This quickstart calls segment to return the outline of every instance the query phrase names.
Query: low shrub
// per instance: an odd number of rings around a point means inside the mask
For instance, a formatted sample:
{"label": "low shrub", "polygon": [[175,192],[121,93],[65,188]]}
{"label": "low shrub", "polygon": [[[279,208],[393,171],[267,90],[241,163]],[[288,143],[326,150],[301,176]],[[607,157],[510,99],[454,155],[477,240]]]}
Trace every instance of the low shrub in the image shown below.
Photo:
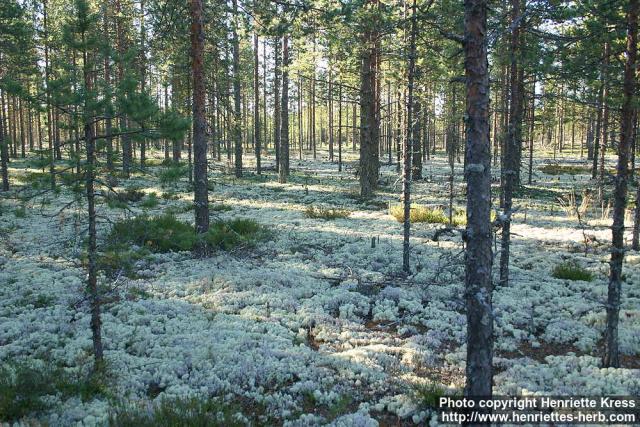
{"label": "low shrub", "polygon": [[[439,207],[431,207],[412,203],[410,211],[410,223],[435,223],[449,225],[449,215],[445,210]],[[453,212],[451,225],[455,227],[465,226],[467,222],[466,214],[466,210],[454,208]],[[404,208],[402,204],[391,205],[389,209],[389,215],[393,216],[398,222],[404,222]],[[490,220],[493,221],[496,219],[496,213],[491,211],[490,216]]]}
{"label": "low shrub", "polygon": [[176,200],[179,198],[177,194],[175,192],[169,191],[167,192],[163,192],[161,197],[165,200]]}
{"label": "low shrub", "polygon": [[232,206],[222,203],[217,203],[219,204],[215,204],[210,207],[210,210],[216,212],[222,212],[229,211],[233,210]]}
{"label": "low shrub", "polygon": [[148,256],[150,252],[147,248],[132,249],[124,244],[111,244],[104,249],[98,256],[98,269],[104,272],[107,277],[114,277],[121,273],[126,276],[132,278],[136,278],[135,269],[136,263]]}
{"label": "low shrub", "polygon": [[558,279],[570,280],[575,281],[585,281],[589,282],[593,280],[593,273],[586,269],[580,266],[574,261],[569,261],[561,263],[555,266],[552,272],[552,276]]}
{"label": "low shrub", "polygon": [[[132,270],[134,263],[149,254],[130,247],[134,245],[150,252],[186,251],[194,249],[199,238],[196,234],[193,225],[177,220],[171,213],[156,217],[142,216],[121,221],[115,224],[107,238],[105,247],[102,253],[101,265],[104,270],[112,273],[129,265]],[[217,221],[212,223],[208,231],[201,237],[210,247],[225,250],[229,250],[240,245],[250,245],[268,235],[263,227],[253,220],[240,218],[227,221]],[[128,270],[129,274],[134,271]]]}
{"label": "low shrub", "polygon": [[181,178],[185,176],[187,172],[187,168],[179,164],[172,163],[165,169],[160,172],[158,177],[161,184],[163,185],[172,184],[178,182]]}
{"label": "low shrub", "polygon": [[209,230],[204,236],[205,241],[212,247],[224,250],[229,250],[241,245],[250,245],[263,238],[266,233],[262,226],[254,220],[241,218],[227,221],[217,221],[211,224]]}
{"label": "low shrub", "polygon": [[576,175],[590,172],[590,167],[582,165],[569,165],[551,164],[540,166],[539,170],[544,173],[550,175],[559,175],[563,174]]}
{"label": "low shrub", "polygon": [[68,373],[61,368],[29,363],[22,361],[5,364],[0,366],[0,420],[11,422],[16,421],[31,414],[46,410],[50,407],[47,396],[60,394],[64,398],[78,395],[84,402],[96,396],[106,392],[106,386],[102,377],[97,375],[86,378],[79,375],[73,375]]}
{"label": "low shrub", "polygon": [[135,245],[146,248],[153,252],[187,251],[192,249],[196,241],[196,237],[194,229],[190,224],[177,220],[174,215],[164,215],[156,217],[141,216],[115,223],[107,239],[108,245],[112,247],[120,244],[131,245]]}
{"label": "low shrub", "polygon": [[416,385],[413,388],[413,392],[414,398],[420,407],[425,409],[429,408],[434,409],[438,408],[439,400],[442,397],[446,395],[446,391],[444,387],[435,382],[427,382],[429,383]]}
{"label": "low shrub", "polygon": [[188,399],[163,399],[149,410],[148,406],[141,407],[127,406],[117,408],[110,416],[109,425],[120,427],[179,427],[186,426],[203,427],[244,426],[245,424],[235,419],[234,414],[240,411],[241,407],[232,403],[223,403],[213,399],[192,398]]}
{"label": "low shrub", "polygon": [[156,207],[159,203],[158,197],[157,197],[156,193],[149,193],[141,203],[140,206],[144,208],[152,208]]}
{"label": "low shrub", "polygon": [[23,205],[14,210],[14,216],[17,218],[25,218],[26,216],[26,207]]}
{"label": "low shrub", "polygon": [[347,210],[335,208],[331,208],[308,206],[304,213],[307,218],[328,220],[341,219],[346,218],[350,216],[351,212]]}
{"label": "low shrub", "polygon": [[[443,209],[436,207],[432,207],[416,204],[412,204],[410,210],[410,214],[409,218],[411,223],[433,223],[448,224],[449,220],[448,216]],[[398,222],[404,222],[404,207],[402,203],[389,206],[389,215],[393,216]]]}

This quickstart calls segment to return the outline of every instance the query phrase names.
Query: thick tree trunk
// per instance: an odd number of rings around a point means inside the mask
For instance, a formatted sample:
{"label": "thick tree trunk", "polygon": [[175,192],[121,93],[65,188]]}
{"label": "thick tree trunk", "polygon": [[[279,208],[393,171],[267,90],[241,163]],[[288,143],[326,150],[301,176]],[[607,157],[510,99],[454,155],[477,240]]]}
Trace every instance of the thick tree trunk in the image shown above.
{"label": "thick tree trunk", "polygon": [[289,59],[288,36],[284,35],[282,43],[282,88],[281,111],[280,151],[279,159],[280,163],[279,172],[279,183],[286,183],[289,175],[289,110],[288,106],[289,100],[289,72],[288,68],[289,64]]}
{"label": "thick tree trunk", "polygon": [[615,184],[612,235],[612,244],[607,304],[606,309],[607,321],[605,333],[605,351],[603,359],[603,367],[620,367],[619,352],[618,327],[621,293],[621,284],[622,266],[624,255],[624,222],[628,182],[627,178],[629,150],[633,137],[633,115],[635,99],[638,19],[638,0],[629,0],[627,16],[627,37],[626,58],[623,89],[624,96],[621,117],[621,130],[618,154],[617,174]]}
{"label": "thick tree trunk", "polygon": [[[361,197],[371,197],[377,187],[379,171],[379,162],[378,153],[379,147],[375,105],[376,99],[374,90],[377,78],[375,65],[376,53],[375,49],[377,36],[374,30],[368,28],[364,34],[361,60],[360,113],[360,147],[359,176]],[[374,4],[372,0],[370,4]]]}
{"label": "thick tree trunk", "polygon": [[190,4],[191,16],[191,43],[193,91],[193,134],[194,156],[194,175],[195,179],[194,187],[195,223],[196,232],[200,234],[208,232],[209,225],[207,158],[206,124],[205,113],[205,89],[203,59],[204,43],[203,16],[203,9],[202,0],[191,0]]}
{"label": "thick tree trunk", "polygon": [[465,396],[488,398],[492,395],[493,323],[492,296],[492,245],[490,217],[491,197],[491,159],[489,133],[489,81],[487,51],[487,0],[465,0],[465,42],[464,47],[467,95],[466,104],[466,157],[465,176],[467,183],[467,215],[465,265],[465,290],[467,313],[467,348]]}

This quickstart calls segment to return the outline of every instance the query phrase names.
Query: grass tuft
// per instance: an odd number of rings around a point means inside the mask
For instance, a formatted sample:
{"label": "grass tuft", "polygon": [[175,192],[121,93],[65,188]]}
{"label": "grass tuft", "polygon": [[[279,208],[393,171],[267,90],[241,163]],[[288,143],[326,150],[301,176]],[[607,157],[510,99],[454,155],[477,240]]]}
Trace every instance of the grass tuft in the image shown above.
{"label": "grass tuft", "polygon": [[564,174],[575,175],[587,173],[590,171],[590,167],[582,165],[572,165],[550,164],[542,166],[538,169],[542,172],[549,175],[560,175]]}
{"label": "grass tuft", "polygon": [[157,206],[159,202],[158,198],[156,194],[157,193],[151,193],[147,195],[147,197],[141,202],[140,206],[144,208],[153,208]]}
{"label": "grass tuft", "polygon": [[347,218],[351,213],[350,211],[342,209],[332,208],[318,207],[310,206],[305,210],[304,214],[307,218],[318,219],[331,220]]}
{"label": "grass tuft", "polygon": [[187,172],[187,168],[179,164],[172,163],[164,170],[160,171],[159,176],[159,180],[162,185],[174,184],[180,180],[180,178],[184,177]]}
{"label": "grass tuft", "polygon": [[[410,223],[430,223],[449,224],[449,218],[446,212],[442,209],[438,207],[430,207],[412,203],[410,211]],[[396,204],[389,207],[389,215],[393,216],[398,222],[404,222],[404,208],[402,204]],[[454,226],[463,225],[466,223],[466,215],[464,211],[459,211],[455,210],[452,218]]]}
{"label": "grass tuft", "polygon": [[78,396],[84,401],[90,400],[96,396],[105,394],[107,389],[102,376],[97,375],[86,378],[79,375],[72,375],[58,367],[40,366],[22,362],[13,362],[0,366],[0,420],[11,422],[19,420],[23,417],[49,409],[51,404],[47,396],[58,395],[64,398]]}
{"label": "grass tuft", "polygon": [[191,398],[189,399],[163,399],[151,407],[122,407],[116,410],[110,417],[109,425],[121,427],[173,427],[192,426],[196,427],[217,426],[241,426],[246,425],[233,417],[242,408],[235,404],[223,403],[213,399]]}
{"label": "grass tuft", "polygon": [[240,245],[249,246],[262,239],[266,236],[266,232],[262,226],[254,220],[241,218],[227,221],[218,221],[211,224],[208,232],[204,235],[204,239],[211,247],[226,250],[230,250]]}
{"label": "grass tuft", "polygon": [[435,382],[429,382],[425,384],[418,384],[413,387],[413,392],[415,400],[417,401],[420,407],[425,408],[438,408],[438,403],[440,398],[446,395],[444,387]]}
{"label": "grass tuft", "polygon": [[593,274],[586,269],[580,266],[574,261],[569,261],[561,263],[555,266],[552,272],[552,276],[555,278],[560,279],[576,281],[585,281],[589,282],[593,280]]}

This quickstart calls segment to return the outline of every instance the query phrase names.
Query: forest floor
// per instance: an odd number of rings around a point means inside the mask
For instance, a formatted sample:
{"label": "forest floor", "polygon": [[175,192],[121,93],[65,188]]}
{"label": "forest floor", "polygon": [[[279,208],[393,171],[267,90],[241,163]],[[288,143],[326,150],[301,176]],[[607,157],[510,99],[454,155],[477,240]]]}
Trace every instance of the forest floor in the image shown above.
{"label": "forest floor", "polygon": [[[244,178],[232,178],[219,163],[212,164],[210,176],[212,219],[251,218],[267,228],[268,237],[253,244],[199,258],[188,252],[150,254],[137,261],[135,274],[101,280],[110,290],[102,313],[106,366],[103,383],[97,392],[52,390],[23,419],[54,425],[125,425],[167,402],[214,402],[221,425],[362,426],[436,424],[429,402],[440,393],[459,393],[464,382],[465,334],[463,242],[459,230],[442,233],[443,224],[412,224],[411,276],[402,274],[402,225],[389,214],[389,204],[398,203],[401,188],[394,166],[382,166],[382,186],[374,199],[358,198],[355,154],[347,155],[345,172],[326,160],[326,152],[319,152],[317,160],[292,160],[292,175],[289,184],[279,184],[272,169],[257,177],[248,162]],[[575,157],[559,160],[560,169],[549,158],[535,162],[533,183],[520,192],[514,219],[510,285],[495,288],[495,393],[503,395],[542,393],[552,395],[640,394],[640,253],[629,251],[625,259],[620,334],[623,369],[599,369],[605,313],[611,221],[604,206],[591,204],[578,218],[568,213],[557,200],[576,190],[579,208],[584,189],[594,190],[586,162]],[[81,264],[86,233],[85,205],[72,203],[78,194],[65,187],[57,194],[43,192],[37,182],[47,179],[30,159],[11,162],[13,196],[0,201],[0,359],[7,373],[30,367],[80,378],[91,366],[91,335]],[[156,160],[146,171],[115,183],[119,190],[132,189],[157,194],[158,203],[100,204],[100,236],[105,237],[114,221],[142,214],[159,215],[171,210],[181,220],[193,222],[192,197],[186,177],[162,187],[157,177],[164,168]],[[441,154],[425,163],[424,177],[412,187],[415,203],[448,206],[448,165]],[[593,281],[557,279],[552,273],[556,266],[572,262],[593,274]],[[305,216],[308,206],[344,209],[349,216],[330,220]],[[464,209],[461,166],[456,164],[455,208]]]}

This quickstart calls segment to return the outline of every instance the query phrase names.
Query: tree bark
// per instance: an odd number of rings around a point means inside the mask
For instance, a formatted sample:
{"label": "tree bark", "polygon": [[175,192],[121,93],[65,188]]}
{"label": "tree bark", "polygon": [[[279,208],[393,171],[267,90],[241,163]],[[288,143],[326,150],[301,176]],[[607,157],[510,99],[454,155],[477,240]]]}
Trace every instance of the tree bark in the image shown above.
{"label": "tree bark", "polygon": [[612,233],[612,243],[607,305],[607,321],[605,333],[605,350],[603,360],[604,367],[612,367],[616,368],[620,366],[619,354],[618,327],[621,293],[621,284],[622,266],[624,255],[624,222],[628,182],[627,178],[629,150],[633,137],[633,115],[635,99],[638,19],[638,0],[629,0],[627,15],[627,43],[626,50],[627,56],[625,66],[623,89],[623,102],[621,116],[621,130],[618,154],[617,174],[615,182]]}
{"label": "tree bark", "polygon": [[207,151],[205,107],[205,86],[203,61],[204,41],[203,18],[203,7],[202,0],[191,0],[190,4],[191,14],[191,43],[193,91],[193,100],[192,104],[193,112],[194,179],[195,177],[194,188],[195,224],[196,232],[200,234],[207,232],[209,227]]}
{"label": "tree bark", "polygon": [[411,223],[410,219],[411,199],[412,160],[414,147],[413,140],[414,135],[413,122],[413,107],[414,87],[417,25],[416,24],[416,0],[413,0],[412,6],[411,27],[411,32],[409,44],[409,53],[407,73],[408,87],[407,85],[408,96],[406,108],[407,108],[407,116],[406,137],[403,146],[403,211],[404,215],[403,220],[403,270],[406,274],[410,272],[410,229]]}
{"label": "tree bark", "polygon": [[240,52],[238,32],[238,20],[239,18],[237,0],[233,0],[233,23],[232,32],[233,54],[233,82],[234,104],[233,136],[235,160],[234,166],[235,177],[242,177],[242,147],[241,110],[241,97],[240,56]]}
{"label": "tree bark", "polygon": [[256,161],[256,172],[259,176],[262,172],[261,165],[261,145],[260,114],[260,95],[259,84],[260,80],[259,71],[259,57],[258,53],[259,45],[258,34],[254,32],[254,125],[254,149]]}
{"label": "tree bark", "polygon": [[3,96],[0,100],[0,160],[1,164],[2,186],[2,191],[9,191],[8,169],[9,157],[7,139],[5,136],[5,128],[4,109]]}
{"label": "tree bark", "polygon": [[[127,48],[123,22],[123,13],[120,0],[114,0],[115,5],[116,19],[117,47],[118,53],[120,57],[118,63],[118,79],[122,82],[124,78],[124,58]],[[125,132],[121,135],[122,158],[123,172],[128,179],[130,173],[131,164],[133,155],[131,141],[129,135]],[[127,116],[121,112],[120,115],[120,130],[122,131],[126,131],[128,124]]]}
{"label": "tree bark", "polygon": [[274,43],[274,81],[273,85],[274,89],[274,139],[275,163],[275,169],[277,173],[279,171],[280,161],[279,162],[281,133],[280,120],[281,120],[280,107],[280,37],[276,37]]}
{"label": "tree bark", "polygon": [[282,89],[281,112],[280,151],[279,159],[280,163],[279,172],[279,183],[286,183],[289,175],[289,111],[288,107],[289,99],[289,72],[288,68],[289,64],[289,58],[288,37],[285,33],[282,43]]}
{"label": "tree bark", "polygon": [[507,286],[509,281],[510,238],[511,239],[510,229],[513,205],[513,194],[515,189],[519,184],[520,155],[522,146],[522,87],[523,71],[520,61],[520,47],[521,7],[520,0],[512,0],[512,29],[510,49],[511,60],[510,69],[510,104],[507,140],[505,145],[504,162],[502,170],[503,200],[504,213],[502,223],[502,230],[500,264],[500,286]]}
{"label": "tree bark", "polygon": [[[360,149],[359,170],[360,192],[362,197],[371,197],[377,187],[379,172],[379,143],[378,139],[379,133],[379,123],[377,119],[376,97],[375,90],[377,82],[377,35],[374,22],[370,22],[363,35],[363,44],[361,48],[360,117]],[[378,0],[369,0],[368,4],[371,9],[378,7]]]}
{"label": "tree bark", "polygon": [[465,0],[464,42],[466,85],[466,157],[465,176],[467,183],[467,215],[465,265],[465,295],[467,311],[467,348],[465,396],[487,398],[492,396],[493,321],[492,298],[492,244],[490,218],[491,194],[491,159],[489,133],[489,81],[487,51],[487,0]]}

